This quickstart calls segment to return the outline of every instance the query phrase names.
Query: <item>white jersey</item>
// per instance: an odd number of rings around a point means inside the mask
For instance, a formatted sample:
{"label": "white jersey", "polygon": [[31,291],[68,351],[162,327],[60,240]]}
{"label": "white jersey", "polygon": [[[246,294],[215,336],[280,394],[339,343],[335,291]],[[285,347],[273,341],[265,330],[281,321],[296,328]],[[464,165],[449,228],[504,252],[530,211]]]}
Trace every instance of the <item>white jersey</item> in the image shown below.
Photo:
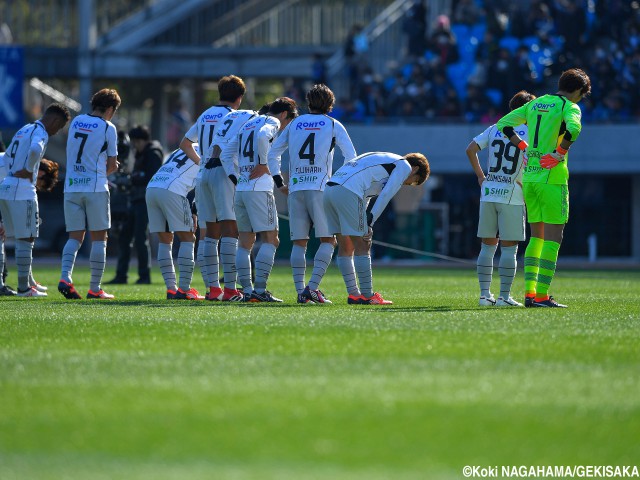
{"label": "white jersey", "polygon": [[407,178],[411,175],[412,167],[404,157],[396,154],[384,152],[373,152],[360,155],[351,161],[347,162],[334,173],[332,181],[343,186],[368,202],[372,197],[379,197],[371,211],[374,223],[391,199],[399,190]]}
{"label": "white jersey", "polygon": [[[257,179],[249,180],[250,175],[257,164],[267,164],[269,150],[272,142],[279,132],[280,122],[277,118],[267,115],[260,115],[246,122],[237,133],[227,144],[222,152],[221,161],[227,175],[234,174],[238,177],[237,191],[272,191],[274,182],[271,175],[263,175]],[[277,163],[269,166],[272,175],[281,173]]]}
{"label": "white jersey", "polygon": [[231,107],[224,105],[217,105],[209,108],[202,113],[197,120],[186,133],[185,137],[193,143],[198,143],[200,147],[200,152],[206,153],[213,140],[218,129],[222,125],[221,120],[224,116],[233,111]]}
{"label": "white jersey", "polygon": [[88,114],[77,115],[70,125],[66,148],[67,160],[66,175],[64,192],[99,192],[108,191],[107,166],[107,157],[117,157],[117,134],[116,127],[110,122],[100,117]]}
{"label": "white jersey", "polygon": [[[148,183],[147,188],[158,188],[170,191],[184,197],[195,187],[196,178],[198,171],[198,167],[181,149],[177,149],[171,153],[167,160],[154,175]],[[200,153],[197,143],[194,148],[199,155]]]}
{"label": "white jersey", "polygon": [[[23,126],[14,136],[5,154],[5,164],[6,176],[0,185],[0,199],[11,200],[34,200],[36,197],[36,187],[37,177],[40,161],[43,157],[48,142],[49,136],[44,126],[40,121]],[[27,167],[30,154],[33,151],[39,151],[39,157],[33,169],[33,174],[31,179],[23,179],[14,177],[13,173],[17,172]]]}
{"label": "white jersey", "polygon": [[[480,149],[489,147],[486,179],[481,188],[481,201],[517,205],[524,205],[524,201],[522,188],[523,158],[520,150],[493,124],[473,139]],[[519,137],[526,141],[528,140],[528,130],[526,125],[521,125],[514,128]]]}
{"label": "white jersey", "polygon": [[[249,120],[257,116],[257,112],[250,110],[236,110],[229,113],[222,118],[221,123],[222,124],[221,128],[217,130],[215,136],[206,152],[206,159],[219,158],[221,150],[229,141],[235,137],[242,126]],[[214,147],[219,147],[219,151]]]}
{"label": "white jersey", "polygon": [[343,125],[338,121],[324,114],[306,114],[298,117],[291,122],[273,144],[269,156],[269,164],[276,160],[279,165],[282,153],[289,147],[289,191],[314,190],[323,191],[327,182],[331,178],[332,172],[334,149],[336,145],[340,148],[346,163],[357,156],[351,140]]}
{"label": "white jersey", "polygon": [[4,152],[0,152],[0,184],[6,176],[7,175],[4,162],[5,153]]}

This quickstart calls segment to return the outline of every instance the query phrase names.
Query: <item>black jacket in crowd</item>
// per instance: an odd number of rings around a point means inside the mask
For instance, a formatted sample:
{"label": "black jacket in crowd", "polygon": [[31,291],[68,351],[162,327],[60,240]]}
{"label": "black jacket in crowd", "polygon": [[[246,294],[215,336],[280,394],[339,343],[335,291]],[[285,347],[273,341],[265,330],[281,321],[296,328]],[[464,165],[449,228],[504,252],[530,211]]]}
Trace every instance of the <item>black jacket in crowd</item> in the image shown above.
{"label": "black jacket in crowd", "polygon": [[159,142],[153,140],[140,152],[136,152],[135,157],[135,161],[131,176],[131,185],[132,183],[131,198],[132,201],[145,201],[146,187],[152,177],[162,165],[164,157],[164,152]]}

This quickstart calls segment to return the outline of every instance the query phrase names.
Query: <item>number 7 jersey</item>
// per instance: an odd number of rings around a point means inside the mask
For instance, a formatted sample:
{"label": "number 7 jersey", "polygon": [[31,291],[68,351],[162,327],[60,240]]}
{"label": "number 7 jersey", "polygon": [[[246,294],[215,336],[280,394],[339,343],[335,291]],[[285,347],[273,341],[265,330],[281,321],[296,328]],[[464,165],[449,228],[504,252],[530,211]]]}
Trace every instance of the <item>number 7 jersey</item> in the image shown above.
{"label": "number 7 jersey", "polygon": [[106,173],[107,165],[107,157],[117,157],[117,132],[114,125],[100,117],[88,114],[83,114],[76,117],[70,125],[67,143],[67,157],[65,187],[64,192],[95,192],[108,191],[108,182]]}
{"label": "number 7 jersey", "polygon": [[[481,187],[481,201],[518,205],[524,205],[522,186],[523,164],[523,155],[516,145],[512,144],[506,136],[498,129],[496,125],[492,125],[473,139],[480,149],[488,148],[488,158],[486,178]],[[528,136],[527,125],[521,125],[515,128],[515,132],[526,142]]]}
{"label": "number 7 jersey", "polygon": [[291,122],[273,143],[268,159],[270,165],[276,160],[279,164],[282,153],[289,147],[289,191],[314,190],[323,191],[327,182],[331,178],[335,146],[339,147],[346,163],[357,156],[351,140],[343,125],[338,121],[324,114],[306,114],[298,117]]}

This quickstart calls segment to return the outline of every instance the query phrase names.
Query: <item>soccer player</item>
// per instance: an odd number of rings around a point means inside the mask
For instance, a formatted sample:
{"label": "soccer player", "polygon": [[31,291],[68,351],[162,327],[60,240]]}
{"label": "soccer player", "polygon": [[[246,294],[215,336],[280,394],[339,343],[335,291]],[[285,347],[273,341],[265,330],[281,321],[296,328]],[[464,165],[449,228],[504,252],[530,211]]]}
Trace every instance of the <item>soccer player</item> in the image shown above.
{"label": "soccer player", "polygon": [[7,175],[0,185],[0,210],[3,219],[6,236],[12,236],[16,238],[15,252],[18,275],[18,296],[27,297],[44,297],[47,293],[38,291],[36,287],[30,285],[29,280],[32,264],[33,243],[39,232],[38,204],[36,191],[37,173],[50,136],[54,135],[66,125],[70,118],[69,110],[61,104],[52,104],[45,111],[44,115],[38,120],[21,128],[14,136],[5,155]]}
{"label": "soccer player", "polygon": [[[221,78],[218,82],[219,103],[209,108],[202,113],[194,124],[187,132],[181,142],[179,147],[194,163],[198,162],[202,171],[199,178],[196,182],[196,203],[201,221],[212,217],[211,226],[207,228],[207,233],[202,247],[198,249],[199,256],[198,263],[208,271],[206,275],[210,289],[205,298],[213,300],[221,300],[223,296],[218,279],[218,244],[220,237],[220,225],[211,210],[212,200],[206,197],[205,189],[202,178],[206,175],[202,169],[213,168],[207,157],[207,153],[220,129],[224,130],[230,124],[225,124],[221,121],[228,113],[238,109],[246,92],[246,87],[242,79],[234,75],[230,75]],[[230,256],[228,251],[233,250],[233,262],[235,262],[235,250],[237,246],[237,234],[235,239],[223,238],[220,242],[220,252],[224,260],[228,260]],[[200,157],[192,146],[197,142],[205,159],[201,161]],[[235,290],[235,278],[232,283]]]}
{"label": "soccer player", "polygon": [[81,297],[73,285],[72,274],[77,253],[85,237],[85,229],[89,229],[91,238],[90,267],[91,272],[90,287],[86,299],[114,299],[113,295],[106,293],[101,287],[106,261],[107,231],[111,226],[109,190],[107,176],[117,170],[117,129],[111,121],[121,103],[117,90],[105,88],[95,93],[91,100],[92,113],[78,115],[71,124],[67,141],[67,171],[64,192],[64,211],[66,227],[69,236],[62,253],[61,277],[58,286],[59,291],[66,299],[80,299]]}
{"label": "soccer player", "polygon": [[[516,271],[518,241],[525,241],[525,213],[522,186],[523,153],[505,137],[494,124],[473,139],[466,149],[466,154],[477,177],[481,190],[478,232],[478,236],[481,240],[481,249],[477,262],[477,272],[480,288],[479,306],[510,306],[519,307],[523,305],[511,297],[510,293]],[[500,239],[501,253],[499,264],[500,284],[500,295],[496,301],[490,290],[493,271],[493,260],[498,244]],[[536,97],[525,91],[519,91],[509,102],[510,111],[519,108]],[[489,147],[487,173],[486,177],[478,158],[478,151]],[[527,125],[520,125],[517,132],[521,139],[527,141]]]}
{"label": "soccer player", "polygon": [[[5,249],[4,245],[5,239],[5,229],[2,222],[2,217],[0,213],[0,296],[14,296],[18,294],[14,289],[4,284],[7,275],[6,274]],[[5,148],[4,144],[0,139],[0,185],[6,176],[5,163],[4,165]]]}
{"label": "soccer player", "polygon": [[[577,103],[592,90],[590,79],[582,69],[573,68],[563,72],[559,80],[557,93],[545,95],[511,112],[498,121],[497,128],[522,150],[526,150],[528,161],[523,174],[523,189],[531,235],[525,254],[525,307],[564,307],[547,294],[555,272],[557,259],[565,225],[568,221],[569,209],[567,153],[572,143],[576,141],[581,130],[581,113]],[[526,123],[533,134],[529,137],[529,144],[521,138],[513,128]]]}
{"label": "soccer player", "polygon": [[[195,180],[199,168],[197,163],[193,161],[181,150],[177,149],[170,156],[167,161],[150,180],[146,190],[146,200],[149,218],[150,233],[158,233],[159,241],[157,258],[167,290],[166,295],[167,299],[204,300],[191,285],[194,267],[194,230],[198,227],[194,222],[190,203],[186,196],[194,188]],[[177,285],[172,255],[172,245],[174,233],[180,240],[178,255],[178,262],[180,273],[179,285]],[[195,151],[199,154],[197,145],[193,145]]]}
{"label": "soccer player", "polygon": [[[323,192],[327,182],[331,177],[335,145],[340,148],[346,162],[356,157],[356,152],[347,131],[341,123],[327,115],[333,108],[335,101],[334,94],[325,84],[313,85],[306,96],[310,114],[301,115],[291,123],[274,142],[269,155],[269,165],[275,162],[279,165],[281,156],[288,147],[289,151],[288,207],[290,220],[290,235],[293,242],[291,261],[294,283],[298,296],[298,303],[331,303],[319,289],[319,285],[331,261],[336,241],[329,229],[323,206]],[[314,259],[314,268],[308,284],[306,282],[306,251],[311,225],[321,242]]]}
{"label": "soccer player", "polygon": [[[427,179],[430,173],[429,162],[422,153],[411,153],[404,156],[385,152],[372,152],[363,154],[346,163],[335,172],[324,193],[324,204],[330,232],[337,235],[339,247],[338,264],[347,288],[349,304],[387,305],[392,303],[373,290],[370,250],[374,224],[392,198],[399,190],[402,185],[422,185]],[[367,205],[370,199],[377,197],[377,201],[368,213]]]}
{"label": "soccer player", "polygon": [[[268,165],[268,151],[273,140],[298,114],[295,101],[286,97],[277,98],[270,106],[268,113],[254,118],[245,123],[222,151],[221,159],[225,172],[236,187],[234,206],[239,233],[239,245],[236,256],[236,262],[239,280],[243,288],[245,302],[282,302],[266,289],[269,276],[273,266],[276,250],[279,244],[277,211],[273,192],[274,182],[279,188],[284,186],[279,163]],[[256,240],[256,233],[260,233],[262,244],[255,258],[256,271],[255,288],[252,286],[250,253]]]}

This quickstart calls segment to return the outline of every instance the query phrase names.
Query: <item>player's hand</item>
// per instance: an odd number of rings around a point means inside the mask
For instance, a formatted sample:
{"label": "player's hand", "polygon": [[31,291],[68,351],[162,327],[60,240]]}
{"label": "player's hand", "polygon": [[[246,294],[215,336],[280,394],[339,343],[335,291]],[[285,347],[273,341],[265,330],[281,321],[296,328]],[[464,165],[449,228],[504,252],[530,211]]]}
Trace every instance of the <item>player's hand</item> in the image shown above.
{"label": "player's hand", "polygon": [[259,178],[264,175],[270,175],[270,173],[269,169],[267,165],[259,164],[254,167],[249,177],[250,180],[253,180]]}
{"label": "player's hand", "polygon": [[282,185],[284,186],[278,188],[279,191],[285,195],[288,195],[289,193],[288,185],[286,184]]}
{"label": "player's hand", "polygon": [[546,169],[550,169],[556,166],[560,163],[564,161],[565,156],[555,151],[552,153],[543,155],[540,159],[540,163],[541,167]]}
{"label": "player's hand", "polygon": [[237,177],[233,174],[229,175],[228,176],[228,177],[230,180],[234,185],[234,186],[237,185],[238,181]]}
{"label": "player's hand", "polygon": [[371,226],[369,226],[368,229],[367,233],[362,237],[365,242],[371,242],[372,238],[373,230]]}
{"label": "player's hand", "polygon": [[33,172],[30,172],[25,168],[22,169],[13,173],[13,177],[23,179],[27,179],[31,180],[33,177]]}
{"label": "player's hand", "polygon": [[518,144],[517,147],[522,151],[526,151],[527,147],[528,149],[528,144],[525,140],[521,140]]}
{"label": "player's hand", "polygon": [[485,175],[484,174],[480,176],[477,176],[479,186],[483,186],[482,185],[486,179]]}
{"label": "player's hand", "polygon": [[196,214],[192,214],[193,226],[193,233],[196,234],[197,234],[198,228],[198,218]]}

